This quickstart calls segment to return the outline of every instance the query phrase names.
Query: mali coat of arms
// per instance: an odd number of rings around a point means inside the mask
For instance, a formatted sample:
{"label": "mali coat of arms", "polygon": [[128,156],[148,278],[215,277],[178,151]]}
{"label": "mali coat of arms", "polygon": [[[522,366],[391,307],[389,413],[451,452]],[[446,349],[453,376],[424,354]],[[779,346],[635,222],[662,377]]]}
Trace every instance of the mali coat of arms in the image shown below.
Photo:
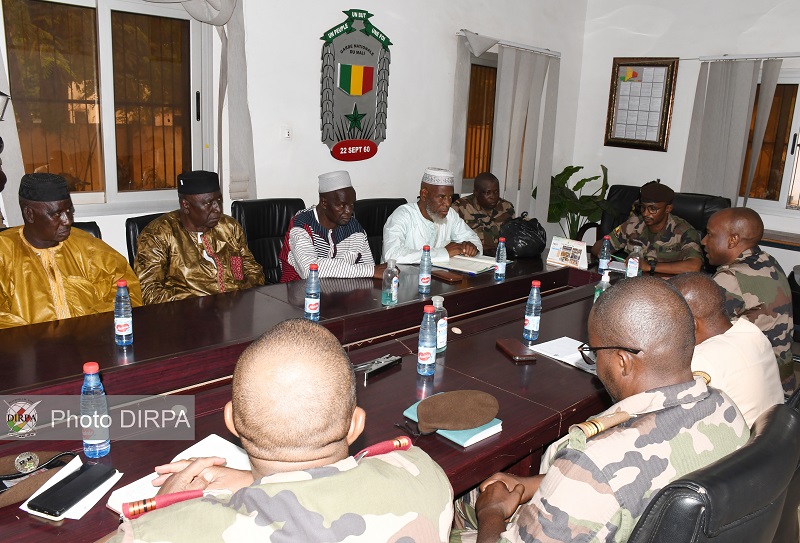
{"label": "mali coat of arms", "polygon": [[321,88],[321,139],[329,148],[334,158],[345,161],[355,161],[368,159],[376,154],[378,145],[386,138],[389,69],[390,59],[389,47],[392,43],[387,36],[372,24],[369,19],[374,15],[364,10],[352,9],[344,12],[348,19],[323,34]]}

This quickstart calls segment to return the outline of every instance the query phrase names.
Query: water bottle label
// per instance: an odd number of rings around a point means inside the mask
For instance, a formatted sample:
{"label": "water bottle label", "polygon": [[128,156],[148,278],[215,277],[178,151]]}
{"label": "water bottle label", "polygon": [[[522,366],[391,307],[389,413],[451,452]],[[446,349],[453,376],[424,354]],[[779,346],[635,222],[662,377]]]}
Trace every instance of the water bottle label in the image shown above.
{"label": "water bottle label", "polygon": [[436,347],[422,347],[421,345],[418,349],[418,364],[425,365],[434,364],[436,356]]}
{"label": "water bottle label", "polygon": [[598,269],[601,270],[605,270],[609,268],[610,263],[610,259],[606,258],[600,258],[599,260]]}
{"label": "water bottle label", "polygon": [[448,327],[447,318],[443,316],[437,323],[437,349],[445,347],[447,344],[447,335]]}
{"label": "water bottle label", "polygon": [[313,298],[305,297],[305,312],[310,314],[314,314],[319,313],[320,307],[320,300],[317,298]]}
{"label": "water bottle label", "polygon": [[394,277],[392,278],[391,287],[391,298],[392,302],[397,302],[398,298],[399,283],[399,279],[398,277]]}
{"label": "water bottle label", "polygon": [[128,335],[132,333],[132,317],[117,317],[114,319],[115,333],[118,335]]}
{"label": "water bottle label", "polygon": [[631,257],[628,261],[626,271],[626,277],[636,277],[639,272],[639,257]]}
{"label": "water bottle label", "polygon": [[524,329],[535,332],[539,330],[540,320],[540,316],[526,315],[524,323]]}
{"label": "water bottle label", "polygon": [[496,273],[503,274],[507,273],[506,272],[506,267],[507,263],[505,262],[497,262],[496,265]]}
{"label": "water bottle label", "polygon": [[430,285],[431,281],[431,274],[424,274],[420,273],[419,276],[419,285],[422,286],[426,286]]}

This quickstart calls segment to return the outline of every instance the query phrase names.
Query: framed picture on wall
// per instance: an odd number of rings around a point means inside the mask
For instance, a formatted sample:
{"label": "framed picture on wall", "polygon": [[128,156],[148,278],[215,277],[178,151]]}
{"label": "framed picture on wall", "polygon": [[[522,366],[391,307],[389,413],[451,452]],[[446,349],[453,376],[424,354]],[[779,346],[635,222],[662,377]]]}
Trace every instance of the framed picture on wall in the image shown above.
{"label": "framed picture on wall", "polygon": [[679,58],[638,58],[616,57],[613,61],[605,137],[605,145],[666,152],[673,105],[675,84]]}

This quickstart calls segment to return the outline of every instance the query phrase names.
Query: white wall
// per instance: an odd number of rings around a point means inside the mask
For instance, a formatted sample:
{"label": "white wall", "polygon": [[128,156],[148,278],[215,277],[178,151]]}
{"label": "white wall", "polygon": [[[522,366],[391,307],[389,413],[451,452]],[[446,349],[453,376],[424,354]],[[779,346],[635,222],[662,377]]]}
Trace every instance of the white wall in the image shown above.
{"label": "white wall", "polygon": [[[247,0],[244,5],[246,22],[249,102],[253,125],[258,197],[301,197],[308,204],[317,203],[317,175],[337,169],[349,169],[359,198],[382,197],[416,198],[423,169],[428,166],[447,167],[449,159],[457,30],[464,28],[489,36],[562,52],[559,105],[554,164],[559,169],[571,161],[575,132],[586,5],[586,0],[573,1],[568,4],[555,0],[462,0],[458,2],[439,0],[412,0],[390,3],[379,1],[302,0],[282,3]],[[365,9],[374,14],[371,21],[392,40],[387,129],[387,139],[380,146],[376,156],[366,161],[348,163],[335,160],[320,139],[320,110],[321,34],[346,19],[343,9]],[[125,255],[124,215],[85,216],[78,209],[79,220],[97,220],[106,242]],[[217,94],[219,39],[214,33],[214,93]],[[290,142],[278,137],[281,126],[290,126],[294,136]],[[223,144],[227,158],[227,137]]]}
{"label": "white wall", "polygon": [[[730,54],[748,54],[800,51],[800,4],[795,0],[674,0],[667,2],[659,0],[594,0],[589,3],[587,12],[575,142],[573,160],[575,165],[584,165],[589,172],[599,169],[599,164],[607,165],[611,184],[641,184],[657,177],[676,190],[680,189],[687,140],[699,67],[698,56]],[[666,153],[603,146],[607,111],[610,77],[613,57],[633,57],[638,56],[680,57],[668,149]],[[762,214],[768,229],[800,231],[800,219],[796,222],[784,217]],[[800,253],[781,251],[781,264],[789,268],[800,263]],[[800,60],[784,60],[784,67],[799,67]]]}
{"label": "white wall", "polygon": [[[282,3],[246,1],[249,102],[254,124],[258,197],[301,196],[307,204],[317,203],[317,174],[342,168],[350,171],[359,198],[386,196],[415,198],[425,166],[448,166],[451,135],[456,33],[462,27],[480,34],[562,51],[561,91],[556,153],[558,164],[571,157],[574,132],[586,0],[567,4],[552,0],[469,0],[453,1],[409,0],[403,2],[310,0]],[[375,14],[370,20],[392,40],[388,104],[387,139],[380,146],[376,156],[363,162],[346,163],[335,160],[320,139],[320,85],[322,33],[345,19],[341,11],[357,7]],[[294,135],[290,142],[279,139],[279,128],[284,125],[292,128]]]}

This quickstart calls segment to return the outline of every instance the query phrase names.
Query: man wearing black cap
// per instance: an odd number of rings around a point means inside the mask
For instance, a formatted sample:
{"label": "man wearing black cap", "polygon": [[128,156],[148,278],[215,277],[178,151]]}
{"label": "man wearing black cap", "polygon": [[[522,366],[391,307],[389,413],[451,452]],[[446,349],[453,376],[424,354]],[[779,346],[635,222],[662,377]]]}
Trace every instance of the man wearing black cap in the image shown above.
{"label": "man wearing black cap", "polygon": [[0,269],[4,271],[0,277],[0,328],[67,318],[113,310],[117,280],[126,280],[133,305],[141,305],[141,294],[139,282],[124,257],[102,241],[78,229],[72,230],[74,210],[66,181],[62,176],[46,173],[32,173],[22,178],[19,190],[19,201],[25,226],[11,228],[0,232]]}
{"label": "man wearing black cap", "polygon": [[161,216],[150,223],[139,235],[135,269],[141,280],[145,305],[248,288],[264,284],[263,271],[248,248],[244,232],[236,220],[222,213],[222,197],[217,173],[204,171],[193,171],[178,175],[179,209]]}
{"label": "man wearing black cap", "polygon": [[[628,220],[613,230],[609,235],[613,252],[621,249],[630,254],[636,246],[641,247],[644,257],[641,262],[641,271],[669,275],[700,271],[703,264],[703,255],[700,243],[700,235],[687,221],[671,214],[674,190],[656,181],[651,181],[642,187],[640,193],[640,213],[632,213]],[[603,240],[598,240],[592,248],[592,253],[598,257]]]}

